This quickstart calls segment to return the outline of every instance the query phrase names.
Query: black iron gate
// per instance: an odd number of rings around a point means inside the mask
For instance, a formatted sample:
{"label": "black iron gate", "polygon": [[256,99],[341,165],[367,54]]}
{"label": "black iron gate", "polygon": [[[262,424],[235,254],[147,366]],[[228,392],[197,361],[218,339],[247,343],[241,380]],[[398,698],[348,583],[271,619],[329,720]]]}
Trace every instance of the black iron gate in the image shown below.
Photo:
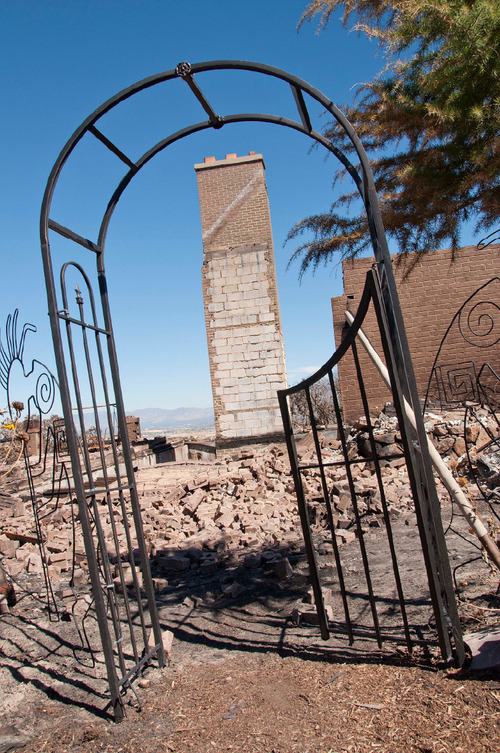
{"label": "black iron gate", "polygon": [[[369,231],[381,282],[381,299],[388,327],[387,341],[392,343],[393,374],[398,374],[400,389],[415,409],[418,399],[392,268],[369,160],[354,129],[330,99],[306,82],[270,65],[230,60],[195,64],[181,63],[176,68],[154,75],[127,87],[96,109],[76,130],[62,150],[49,176],[41,209],[40,234],[52,334],[74,484],[114,709],[118,719],[122,716],[121,691],[155,653],[161,664],[165,661],[153,591],[130,450],[108,296],[104,259],[107,231],[116,206],[130,182],[153,157],[186,136],[236,123],[261,122],[293,129],[319,144],[339,160],[355,184],[366,211]],[[106,115],[134,96],[157,85],[180,80],[188,86],[207,118],[171,133],[133,160],[109,136],[116,119],[106,120]],[[120,179],[103,212],[98,235],[93,241],[52,217],[54,192],[68,158],[82,143],[98,143],[123,171]],[[296,121],[279,113],[238,113],[219,115],[198,85],[201,77],[225,70],[258,74],[283,84],[298,114]],[[419,512],[430,558],[438,551],[441,569],[446,557],[435,513],[428,510],[438,505],[432,487],[432,471],[425,452],[425,431],[420,417],[417,427],[417,441],[421,451],[408,441],[408,453],[420,458],[412,467],[414,489],[427,500]],[[327,110],[349,138],[358,165],[354,164],[334,143],[313,127],[308,104]],[[436,606],[447,601],[440,598],[446,578],[438,567],[429,566],[429,573],[439,573],[430,579]],[[54,248],[73,258],[62,257],[59,287],[55,283],[50,238],[57,238]],[[132,591],[137,613],[132,608],[122,570],[126,559],[132,570]],[[442,606],[440,637],[444,654],[451,653]],[[124,592],[123,600],[116,599],[113,567]],[[123,460],[119,455],[112,417],[115,410]],[[85,408],[89,409],[94,430],[90,444]],[[128,645],[121,631],[121,610],[130,635]],[[101,307],[97,311],[93,290],[99,288]],[[150,644],[146,618],[148,613],[154,636]],[[69,299],[69,285],[75,285],[75,299]],[[91,261],[88,270],[77,260],[84,258]],[[87,179],[85,184],[91,192],[94,183]],[[146,600],[142,606],[142,590]]]}
{"label": "black iron gate", "polygon": [[[436,491],[432,478],[425,475],[426,458],[408,416],[409,410],[395,365],[395,359],[382,299],[377,271],[373,269],[367,275],[364,292],[356,315],[339,348],[324,366],[303,382],[279,393],[282,414],[321,635],[326,641],[332,632],[346,633],[351,644],[356,638],[375,638],[381,648],[383,641],[403,642],[411,652],[413,645],[438,643],[444,660],[449,661],[454,657],[461,666],[464,659],[464,650]],[[409,572],[403,577],[399,563],[393,523],[384,481],[384,471],[391,459],[404,460],[409,478],[421,543],[422,563],[426,571],[435,629],[429,629],[428,610],[417,608]],[[386,364],[388,368],[403,452],[400,458],[381,451],[376,439],[357,341],[364,320],[371,306],[375,309]],[[313,536],[304,479],[312,471],[319,475],[321,486],[320,506],[325,516],[335,562],[339,597],[339,614],[327,615],[317,555],[317,539]],[[384,581],[388,570],[392,571],[392,588],[381,593],[374,582],[374,572],[366,546],[366,506],[359,490],[359,468],[370,465],[375,475],[385,531],[385,559],[382,564]],[[347,484],[362,569],[362,575],[356,578],[355,593],[348,587],[339,544],[338,522],[334,502],[340,492],[329,470],[338,465],[345,467]],[[349,431],[343,421],[340,398],[335,377],[337,363],[350,354],[354,360],[360,397],[363,405],[366,428],[363,440],[365,451],[361,456],[348,437]],[[326,380],[341,447],[340,458],[328,452],[328,442],[324,442],[325,427],[320,424],[314,405],[313,390],[320,380]],[[299,456],[290,403],[300,393],[304,394],[315,451],[304,459]],[[382,624],[381,613],[391,615],[386,625]],[[360,599],[366,609],[359,611]],[[367,603],[370,620],[366,621]],[[420,592],[418,601],[425,603]],[[379,537],[379,558],[382,548]]]}

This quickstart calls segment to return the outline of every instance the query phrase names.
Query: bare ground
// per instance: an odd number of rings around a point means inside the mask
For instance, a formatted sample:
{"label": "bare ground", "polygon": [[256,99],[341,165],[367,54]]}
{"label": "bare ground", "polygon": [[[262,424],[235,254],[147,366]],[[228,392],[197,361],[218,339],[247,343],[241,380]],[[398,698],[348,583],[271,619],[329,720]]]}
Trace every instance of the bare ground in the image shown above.
{"label": "bare ground", "polygon": [[498,751],[500,743],[500,684],[489,676],[478,678],[466,672],[448,671],[417,662],[410,664],[396,658],[387,663],[346,662],[316,657],[280,656],[276,651],[226,659],[209,666],[204,663],[152,673],[150,687],[144,691],[142,712],[131,712],[122,724],[79,718],[53,702],[46,703],[38,712],[45,715],[45,730],[26,746],[25,751],[133,753],[140,751],[251,751],[266,753],[357,751],[468,751]]}
{"label": "bare ground", "polygon": [[[500,749],[500,676],[494,671],[478,673],[442,665],[435,650],[416,650],[411,657],[402,646],[388,642],[381,651],[374,641],[357,641],[352,647],[342,635],[321,642],[317,628],[293,623],[289,616],[308,591],[306,562],[298,540],[286,550],[295,573],[283,583],[265,568],[244,569],[237,556],[227,561],[217,574],[203,577],[195,574],[169,579],[169,587],[158,601],[162,626],[173,630],[174,640],[169,665],[163,670],[151,668],[136,685],[138,699],[130,692],[126,721],[116,725],[107,708],[107,687],[102,654],[87,651],[86,637],[96,646],[96,622],[82,601],[80,612],[67,621],[51,621],[39,596],[42,582],[26,574],[18,587],[19,601],[13,612],[0,618],[0,753],[21,748],[28,753],[179,751],[253,751],[260,753],[335,753],[342,751],[415,751],[434,753],[445,751],[496,751]],[[465,630],[499,625],[498,575],[492,575],[469,541],[450,532],[447,537],[452,566],[457,566],[456,583],[462,622]],[[403,547],[400,559],[411,578],[416,621],[424,632],[432,622],[414,522],[403,515],[394,524]],[[368,553],[378,575],[377,593],[386,594],[382,614],[389,629],[394,611],[381,529],[374,529],[367,537]],[[358,547],[345,546],[341,552],[360,620],[367,618],[366,595],[359,585]],[[243,587],[236,599],[223,595],[223,585],[236,581]],[[319,560],[325,580],[334,583],[330,558]]]}

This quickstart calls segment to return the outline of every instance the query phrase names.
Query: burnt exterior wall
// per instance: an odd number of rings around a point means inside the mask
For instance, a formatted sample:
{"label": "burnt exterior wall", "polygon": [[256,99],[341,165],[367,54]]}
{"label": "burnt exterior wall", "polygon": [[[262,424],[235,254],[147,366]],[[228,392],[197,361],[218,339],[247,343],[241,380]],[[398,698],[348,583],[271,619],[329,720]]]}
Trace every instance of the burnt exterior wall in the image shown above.
{"label": "burnt exterior wall", "polygon": [[[424,399],[433,366],[441,341],[458,309],[477,289],[499,273],[500,244],[493,244],[479,251],[475,246],[461,248],[455,252],[454,259],[451,250],[431,251],[422,258],[405,280],[405,272],[416,257],[409,253],[406,264],[397,264],[397,257],[393,256],[393,265],[420,397]],[[495,291],[490,286],[468,308],[472,316],[463,316],[462,329],[467,329],[469,342],[460,336],[456,325],[448,336],[440,358],[447,375],[455,376],[455,384],[463,384],[471,378],[474,363],[481,364],[484,359],[499,364],[500,355],[498,343],[490,348],[486,357],[484,349],[474,346],[494,343],[495,336],[486,332],[492,323],[498,339],[499,310],[487,300],[493,296],[498,303],[498,284]],[[371,257],[343,261],[344,295],[332,298],[332,307],[336,344],[340,344],[345,324],[344,312],[348,306],[355,313],[361,297],[367,271],[375,260]],[[344,414],[345,420],[354,420],[364,412],[357,384],[354,362],[350,355],[343,359],[339,367],[339,373]],[[359,351],[370,410],[374,415],[391,398],[369,358],[359,345]],[[362,327],[383,359],[383,354],[374,314],[371,310]],[[487,318],[490,313],[493,317],[493,323]]]}
{"label": "burnt exterior wall", "polygon": [[282,426],[276,391],[286,387],[286,367],[275,268],[271,223],[265,175],[265,167],[262,155],[251,153],[247,156],[227,155],[225,160],[206,158],[204,163],[195,165],[197,175],[203,239],[203,256],[202,279],[209,358],[215,417],[216,441],[218,447],[282,435]]}

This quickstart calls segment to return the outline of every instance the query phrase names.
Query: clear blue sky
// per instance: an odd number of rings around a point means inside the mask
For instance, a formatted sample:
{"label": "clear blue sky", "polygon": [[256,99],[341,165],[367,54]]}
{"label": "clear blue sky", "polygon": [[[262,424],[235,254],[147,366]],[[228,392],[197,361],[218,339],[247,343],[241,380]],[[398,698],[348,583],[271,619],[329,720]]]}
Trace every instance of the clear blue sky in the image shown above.
{"label": "clear blue sky", "polygon": [[[18,306],[21,320],[35,323],[39,333],[27,336],[26,357],[40,359],[54,368],[38,234],[40,205],[50,169],[66,140],[87,115],[119,90],[147,76],[173,68],[181,61],[200,62],[217,59],[243,59],[275,65],[306,80],[339,104],[351,102],[358,84],[373,77],[383,64],[374,43],[348,32],[335,20],[318,36],[315,23],[296,28],[306,0],[254,0],[250,2],[215,0],[2,0],[0,7],[0,48],[2,75],[0,246],[2,268],[0,324]],[[310,213],[327,209],[332,202],[331,179],[336,165],[304,137],[282,128],[258,124],[233,126],[187,138],[154,159],[132,182],[112,220],[107,245],[107,268],[113,319],[127,411],[145,407],[210,406],[211,394],[201,288],[202,241],[194,164],[210,154],[222,159],[226,153],[247,154],[251,149],[265,155],[289,381],[293,383],[324,362],[334,349],[330,298],[342,291],[341,269],[331,267],[306,276],[299,285],[297,265],[285,271],[293,245],[282,246],[291,225]],[[184,83],[175,80],[159,91],[151,91],[106,122],[107,132],[125,152],[134,158],[175,129],[206,118]],[[118,180],[117,161],[106,156],[96,162],[90,147],[66,167],[53,203],[52,218],[94,240],[102,212]],[[198,80],[217,112],[266,111],[296,117],[291,97],[282,86],[242,73],[208,75]]]}

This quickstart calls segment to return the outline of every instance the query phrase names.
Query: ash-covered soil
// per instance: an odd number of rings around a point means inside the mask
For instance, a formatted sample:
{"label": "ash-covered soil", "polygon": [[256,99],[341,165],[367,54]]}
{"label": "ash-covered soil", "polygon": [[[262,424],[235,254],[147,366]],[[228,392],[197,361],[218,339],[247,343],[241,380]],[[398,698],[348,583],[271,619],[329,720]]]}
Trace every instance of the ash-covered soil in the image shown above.
{"label": "ash-covered soil", "polygon": [[[106,709],[107,687],[102,654],[86,650],[86,641],[98,647],[97,627],[91,611],[85,619],[50,622],[44,604],[35,597],[42,582],[27,576],[16,608],[1,618],[1,717],[0,745],[25,746],[25,751],[114,751],[262,751],[280,753],[291,751],[498,751],[500,724],[500,685],[495,671],[480,675],[443,666],[436,651],[416,649],[411,657],[403,646],[388,642],[381,651],[373,640],[358,641],[351,647],[344,635],[321,641],[317,627],[293,622],[293,609],[309,609],[306,559],[298,542],[281,552],[288,557],[294,573],[284,581],[264,566],[248,568],[241,565],[248,553],[232,556],[215,575],[200,577],[198,572],[169,579],[169,588],[157,597],[162,627],[173,631],[174,639],[167,668],[149,669],[135,685],[138,697],[128,693],[127,719],[117,726]],[[474,561],[460,570],[461,615],[465,627],[473,628],[496,624],[500,600],[495,595],[496,578]],[[383,532],[375,528],[366,538],[368,554],[388,593],[394,588],[385,563],[377,559]],[[404,517],[395,522],[395,532],[404,534],[408,567],[419,547],[416,527],[407,525]],[[423,569],[412,571],[424,618],[431,619]],[[356,575],[360,557],[354,542],[341,549],[345,570]],[[455,535],[449,543],[451,558],[464,560],[465,540]],[[321,573],[335,590],[331,557],[320,557]],[[238,583],[241,590],[235,597],[223,592],[229,582]],[[366,594],[360,588],[360,601],[366,610]]]}
{"label": "ash-covered soil", "polygon": [[[497,751],[500,746],[500,683],[494,670],[480,674],[443,665],[436,647],[417,647],[410,656],[402,643],[388,639],[381,650],[373,639],[357,640],[352,647],[342,633],[322,642],[313,618],[307,565],[299,529],[279,529],[281,517],[272,528],[273,538],[253,542],[251,526],[231,546],[206,555],[216,559],[215,566],[202,568],[194,562],[185,571],[162,573],[153,557],[153,576],[166,585],[157,595],[161,626],[174,634],[167,668],[150,667],[127,695],[127,718],[117,726],[107,705],[108,689],[95,616],[89,607],[88,586],[82,584],[78,597],[69,604],[58,596],[59,620],[48,613],[39,573],[24,571],[16,575],[18,603],[11,612],[0,616],[0,752],[24,747],[27,753],[89,751],[261,751],[266,753],[356,751]],[[465,525],[444,495],[442,499],[445,526],[453,518],[447,541],[464,632],[499,625],[498,575],[488,567]],[[433,621],[417,528],[405,494],[391,503],[391,519],[414,637],[433,637]],[[390,636],[401,633],[393,572],[389,566],[385,526],[375,508],[367,511],[365,538],[382,630]],[[358,540],[340,530],[340,552],[353,619],[356,625],[373,628]],[[162,489],[176,488],[207,472],[207,463],[152,468],[137,472],[140,493],[155,498]],[[320,574],[332,609],[332,625],[342,622],[342,607],[333,558],[319,519],[313,531],[318,545]],[[183,558],[193,541],[171,547]],[[192,525],[192,516],[180,517]]]}

